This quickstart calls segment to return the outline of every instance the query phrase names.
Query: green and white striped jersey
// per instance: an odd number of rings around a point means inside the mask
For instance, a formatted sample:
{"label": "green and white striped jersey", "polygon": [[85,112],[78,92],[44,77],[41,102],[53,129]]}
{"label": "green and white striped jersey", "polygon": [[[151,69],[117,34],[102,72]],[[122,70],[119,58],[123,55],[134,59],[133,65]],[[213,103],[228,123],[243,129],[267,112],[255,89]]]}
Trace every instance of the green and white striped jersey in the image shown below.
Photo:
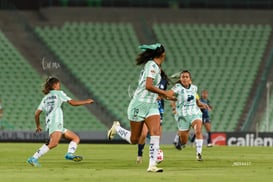
{"label": "green and white striped jersey", "polygon": [[135,99],[142,102],[151,103],[156,103],[156,100],[159,94],[151,92],[146,89],[146,81],[147,77],[149,77],[153,79],[153,85],[157,87],[159,87],[159,85],[161,78],[161,71],[159,66],[152,60],[149,60],[144,66],[144,67],[140,73],[140,78],[139,76],[138,84],[137,88],[134,93],[133,99]]}
{"label": "green and white striped jersey", "polygon": [[175,92],[177,100],[176,103],[176,109],[177,115],[178,117],[182,116],[188,116],[192,115],[199,114],[201,113],[200,109],[197,105],[196,101],[197,97],[197,90],[198,90],[197,86],[193,85],[189,85],[191,86],[188,88],[183,87],[182,84],[178,83],[172,87],[172,90]]}
{"label": "green and white striped jersey", "polygon": [[52,90],[46,95],[45,95],[40,104],[38,107],[38,110],[42,110],[46,115],[46,127],[48,130],[48,127],[51,123],[56,122],[64,123],[63,122],[63,112],[61,107],[63,102],[66,102],[72,99],[66,95],[63,91],[57,90]]}

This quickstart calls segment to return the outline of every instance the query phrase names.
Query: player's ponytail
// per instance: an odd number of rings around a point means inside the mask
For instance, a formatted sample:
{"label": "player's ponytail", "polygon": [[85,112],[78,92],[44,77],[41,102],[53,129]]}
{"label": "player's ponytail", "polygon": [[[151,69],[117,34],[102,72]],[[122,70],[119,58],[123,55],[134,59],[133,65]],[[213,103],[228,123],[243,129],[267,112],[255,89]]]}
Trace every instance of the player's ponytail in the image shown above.
{"label": "player's ponytail", "polygon": [[46,95],[47,94],[52,90],[53,90],[53,85],[59,82],[60,81],[56,78],[54,77],[50,77],[48,78],[47,78],[44,84],[42,92]]}
{"label": "player's ponytail", "polygon": [[157,44],[146,45],[142,45],[138,47],[143,51],[143,52],[138,55],[136,59],[136,65],[140,65],[144,64],[150,60],[152,60],[152,59],[160,57],[165,51],[164,46],[159,43],[155,43]]}

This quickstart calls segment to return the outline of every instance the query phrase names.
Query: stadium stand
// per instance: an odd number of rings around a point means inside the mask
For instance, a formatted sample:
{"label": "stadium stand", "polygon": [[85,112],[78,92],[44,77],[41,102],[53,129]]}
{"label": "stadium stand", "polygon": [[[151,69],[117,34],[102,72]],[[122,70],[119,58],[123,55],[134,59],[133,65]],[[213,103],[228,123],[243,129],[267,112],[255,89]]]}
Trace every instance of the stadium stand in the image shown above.
{"label": "stadium stand", "polygon": [[[272,25],[271,21],[272,13],[268,11],[249,10],[218,10],[204,9],[200,10],[194,9],[160,9],[154,8],[150,9],[130,8],[84,8],[78,7],[72,8],[50,7],[40,9],[39,13],[29,12],[21,12],[14,19],[23,20],[17,17],[25,17],[21,27],[26,23],[30,29],[34,27],[37,35],[43,40],[43,44],[35,38],[31,42],[39,42],[41,50],[48,50],[45,52],[55,53],[54,59],[62,62],[67,72],[68,78],[73,74],[73,82],[79,83],[78,93],[70,87],[74,83],[66,84],[72,93],[81,98],[79,91],[89,89],[88,94],[92,93],[92,97],[102,108],[100,114],[96,111],[91,111],[97,115],[106,115],[111,117],[101,119],[109,128],[114,118],[125,123],[128,129],[126,112],[129,101],[128,92],[129,84],[133,89],[136,84],[139,72],[133,61],[138,52],[137,45],[141,42],[146,43],[158,41],[163,43],[167,50],[167,59],[163,66],[164,70],[170,75],[184,68],[192,72],[195,84],[199,85],[199,92],[204,88],[209,90],[212,103],[215,109],[212,113],[213,131],[234,131],[237,123],[237,132],[246,117],[242,113],[248,113],[251,97],[255,95],[260,76],[258,70],[262,71],[265,60],[270,47],[268,40]],[[19,31],[28,31],[19,28],[14,30],[15,23],[10,23],[10,15],[5,12],[0,12],[1,17],[4,17],[0,24],[10,26],[2,29],[10,40],[22,54],[26,60],[43,75],[43,71],[35,67],[35,60],[41,60],[41,52],[32,57],[32,53],[24,48],[28,41],[28,36],[22,35]],[[176,124],[166,103],[165,122],[166,120],[165,131],[176,131]],[[258,98],[256,104],[265,105]],[[5,108],[6,101],[2,100]],[[53,52],[46,49],[45,45]],[[62,72],[65,78],[66,72]],[[23,36],[12,36],[19,34]],[[37,89],[36,93],[41,91]]]}
{"label": "stadium stand", "polygon": [[[168,53],[166,62],[164,66],[168,73],[174,73],[183,69],[187,69],[192,70],[194,81],[199,87],[199,89],[208,89],[215,107],[212,116],[214,130],[221,131],[233,131],[242,112],[262,58],[271,30],[270,25],[233,25],[227,24],[223,25],[205,24],[154,24],[153,29],[158,41],[162,42],[166,47]],[[36,32],[48,46],[73,72],[98,98],[103,104],[107,107],[128,127],[126,114],[126,110],[129,100],[127,92],[128,85],[135,84],[138,72],[132,62],[137,52],[135,47],[138,43],[136,36],[132,27],[129,23],[97,23],[91,22],[87,23],[67,22],[61,27],[37,27]],[[176,129],[176,125],[170,111],[169,107],[166,107],[166,119],[165,130],[172,131]],[[216,104],[221,102],[226,104]]]}
{"label": "stadium stand", "polygon": [[[0,66],[1,72],[0,71],[1,93],[1,98],[4,109],[3,120],[1,123],[1,128],[7,130],[35,130],[34,113],[43,96],[41,92],[43,78],[32,68],[28,62],[15,48],[9,41],[1,31],[0,34],[0,62],[1,62]],[[84,107],[75,107],[64,105],[65,127],[78,131],[84,131],[88,130],[95,131],[103,131],[107,128],[102,124]],[[62,84],[62,89],[70,96],[76,99],[66,88]],[[40,122],[44,123],[44,119],[42,117]]]}
{"label": "stadium stand", "polygon": [[160,42],[165,45],[168,52],[168,59],[164,66],[169,74],[185,69],[192,70],[193,79],[193,83],[199,86],[199,91],[206,88],[210,94],[210,98],[214,107],[212,114],[213,130],[218,131],[234,131],[235,128],[245,105],[264,53],[269,37],[271,30],[271,26],[267,25],[233,25],[227,24],[223,25],[205,24],[177,24],[168,23],[164,24],[154,24],[153,29]]}
{"label": "stadium stand", "polygon": [[91,22],[87,23],[71,22],[66,22],[60,27],[36,27],[35,31],[37,34],[44,42],[72,72],[78,79],[82,81],[85,85],[95,96],[97,101],[106,107],[120,120],[128,127],[127,116],[126,112],[129,101],[128,90],[129,84],[133,88],[137,81],[139,72],[134,63],[137,52],[137,45],[139,44],[132,25],[128,23],[101,23]]}

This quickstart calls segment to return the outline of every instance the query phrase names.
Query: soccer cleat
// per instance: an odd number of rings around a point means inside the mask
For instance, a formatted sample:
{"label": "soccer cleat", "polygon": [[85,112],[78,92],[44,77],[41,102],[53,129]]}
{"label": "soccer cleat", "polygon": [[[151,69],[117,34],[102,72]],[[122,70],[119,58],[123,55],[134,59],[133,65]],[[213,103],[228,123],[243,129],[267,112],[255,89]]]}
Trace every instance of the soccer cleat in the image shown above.
{"label": "soccer cleat", "polygon": [[82,156],[78,156],[71,153],[67,153],[65,156],[65,159],[70,160],[74,160],[72,161],[78,162],[83,160],[83,157]]}
{"label": "soccer cleat", "polygon": [[163,168],[159,168],[155,166],[150,166],[147,170],[147,172],[155,172],[156,173],[163,172]]}
{"label": "soccer cleat", "polygon": [[116,126],[120,126],[120,125],[119,121],[114,121],[112,126],[108,131],[107,136],[108,140],[113,140],[113,139],[117,132],[115,128]]}
{"label": "soccer cleat", "polygon": [[213,147],[213,145],[214,144],[211,143],[207,144],[207,147]]}
{"label": "soccer cleat", "polygon": [[137,164],[141,164],[142,162],[142,156],[137,156],[136,163]]}
{"label": "soccer cleat", "polygon": [[179,150],[183,150],[181,149],[185,148],[185,144],[182,145],[180,139],[180,137],[178,140],[173,143],[176,149]]}
{"label": "soccer cleat", "polygon": [[181,146],[180,142],[175,143],[177,142],[175,142],[173,143],[176,149],[178,150],[182,150],[182,146]]}
{"label": "soccer cleat", "polygon": [[184,144],[182,145],[180,142],[180,141],[177,143],[174,142],[174,145],[177,150],[181,150],[187,146]]}
{"label": "soccer cleat", "polygon": [[199,152],[196,157],[196,158],[198,161],[202,161],[203,159],[202,160],[202,156]]}
{"label": "soccer cleat", "polygon": [[40,167],[41,166],[38,161],[39,160],[33,157],[29,157],[31,158],[28,158],[27,162],[31,165],[35,167]]}

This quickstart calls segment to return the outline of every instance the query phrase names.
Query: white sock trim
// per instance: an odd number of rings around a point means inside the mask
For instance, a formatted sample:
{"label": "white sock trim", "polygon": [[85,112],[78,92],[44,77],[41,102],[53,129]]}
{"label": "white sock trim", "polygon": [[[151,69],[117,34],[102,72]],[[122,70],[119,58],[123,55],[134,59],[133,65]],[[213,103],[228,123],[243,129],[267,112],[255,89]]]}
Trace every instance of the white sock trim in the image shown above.
{"label": "white sock trim", "polygon": [[196,147],[196,151],[197,155],[199,152],[201,155],[202,151],[203,139],[195,139]]}

